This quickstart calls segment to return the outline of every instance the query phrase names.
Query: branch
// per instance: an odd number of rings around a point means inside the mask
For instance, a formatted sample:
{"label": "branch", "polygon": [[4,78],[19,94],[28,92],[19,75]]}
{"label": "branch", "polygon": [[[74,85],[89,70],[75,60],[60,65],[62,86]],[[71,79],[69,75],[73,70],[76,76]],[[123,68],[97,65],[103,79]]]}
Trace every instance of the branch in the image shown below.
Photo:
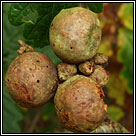
{"label": "branch", "polygon": [[28,130],[27,129],[26,133],[32,133],[36,126],[38,121],[39,121],[40,118],[43,110],[44,108],[44,106],[40,107],[35,110],[37,111],[31,123],[30,129],[29,127]]}
{"label": "branch", "polygon": [[89,133],[129,133],[128,130],[127,130],[120,124],[116,122],[113,121],[113,119],[112,121],[110,117],[107,117],[105,120],[99,127]]}

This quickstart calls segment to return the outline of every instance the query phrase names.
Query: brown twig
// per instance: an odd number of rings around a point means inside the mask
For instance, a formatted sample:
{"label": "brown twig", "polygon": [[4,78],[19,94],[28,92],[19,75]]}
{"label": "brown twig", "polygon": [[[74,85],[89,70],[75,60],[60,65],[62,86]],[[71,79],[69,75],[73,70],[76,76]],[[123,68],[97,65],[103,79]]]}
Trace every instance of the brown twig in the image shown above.
{"label": "brown twig", "polygon": [[108,116],[105,120],[99,127],[89,133],[129,133],[128,130],[127,130],[120,124],[116,122],[115,122]]}
{"label": "brown twig", "polygon": [[88,8],[87,4],[85,3],[79,3],[79,6],[84,8]]}
{"label": "brown twig", "polygon": [[40,118],[44,107],[43,105],[42,107],[40,107],[36,109],[36,113],[34,117],[33,118],[32,123],[31,121],[31,125],[26,132],[27,133],[32,133],[36,126],[38,121],[39,121]]}

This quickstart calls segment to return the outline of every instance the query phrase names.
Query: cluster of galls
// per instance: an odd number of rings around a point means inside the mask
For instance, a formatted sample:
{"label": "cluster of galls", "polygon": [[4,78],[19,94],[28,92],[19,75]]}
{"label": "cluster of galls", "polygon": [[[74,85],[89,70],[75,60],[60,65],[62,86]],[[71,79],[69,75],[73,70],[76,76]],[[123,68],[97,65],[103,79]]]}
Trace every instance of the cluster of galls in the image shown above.
{"label": "cluster of galls", "polygon": [[107,115],[107,105],[103,102],[104,93],[102,89],[102,87],[106,85],[109,79],[109,73],[103,68],[107,65],[108,61],[108,57],[100,53],[98,53],[91,59],[86,61],[79,64],[71,64],[65,63],[63,62],[57,65],[58,76],[60,84],[59,84],[55,97],[55,105],[58,117],[64,125],[67,128],[74,132],[90,132],[101,124],[106,117]]}
{"label": "cluster of galls", "polygon": [[104,86],[106,85],[109,79],[109,74],[104,68],[107,66],[108,62],[108,57],[101,53],[97,53],[92,59],[86,61],[79,64],[70,64],[63,62],[57,65],[58,77],[61,84],[62,82],[67,80],[71,77],[77,74],[83,75],[88,77],[90,78],[99,84],[99,85]]}
{"label": "cluster of galls", "polygon": [[57,56],[63,60],[63,62],[57,66],[58,76],[60,83],[57,90],[54,100],[57,113],[58,116],[63,125],[68,129],[74,132],[82,132],[80,133],[86,132],[86,133],[91,131],[100,125],[107,116],[107,106],[103,100],[104,92],[103,94],[102,86],[106,85],[109,79],[109,75],[107,71],[103,67],[108,63],[108,58],[104,55],[99,53],[97,54],[98,47],[101,40],[101,32],[99,20],[97,18],[92,12],[86,9],[80,8],[72,8],[70,9],[62,10],[53,20],[51,24],[50,31],[50,43],[54,52]]}
{"label": "cluster of galls", "polygon": [[34,52],[33,48],[21,41],[18,42],[21,46],[20,50],[18,50],[19,55],[11,64],[7,72],[5,77],[7,89],[12,98],[20,105],[26,107],[36,107],[46,103],[54,96],[54,101],[57,114],[60,120],[64,126],[74,132],[90,132],[101,124],[107,115],[107,106],[103,100],[104,93],[102,89],[103,86],[106,85],[109,79],[109,74],[103,67],[107,65],[108,59],[105,55],[98,53],[97,52],[101,38],[101,32],[99,20],[97,18],[90,10],[82,8],[76,7],[77,8],[72,8],[61,11],[53,20],[50,27],[50,43],[53,50],[56,55],[64,61],[57,65],[57,70],[54,65],[47,55],[42,54],[38,52]]}

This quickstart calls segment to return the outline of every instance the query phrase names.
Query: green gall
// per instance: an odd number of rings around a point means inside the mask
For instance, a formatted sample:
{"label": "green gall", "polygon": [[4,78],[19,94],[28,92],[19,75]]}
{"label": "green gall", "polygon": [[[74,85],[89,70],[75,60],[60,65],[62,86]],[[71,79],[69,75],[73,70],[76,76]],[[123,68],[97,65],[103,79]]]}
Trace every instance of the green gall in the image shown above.
{"label": "green gall", "polygon": [[50,27],[49,34],[50,44],[53,50],[57,56],[65,62],[68,63],[74,63],[74,64],[82,62],[87,60],[93,57],[96,53],[99,46],[99,44],[101,40],[101,32],[100,23],[97,17],[94,13],[87,9],[79,7],[75,7],[75,8],[64,9],[60,11],[60,13],[55,16],[52,22]]}

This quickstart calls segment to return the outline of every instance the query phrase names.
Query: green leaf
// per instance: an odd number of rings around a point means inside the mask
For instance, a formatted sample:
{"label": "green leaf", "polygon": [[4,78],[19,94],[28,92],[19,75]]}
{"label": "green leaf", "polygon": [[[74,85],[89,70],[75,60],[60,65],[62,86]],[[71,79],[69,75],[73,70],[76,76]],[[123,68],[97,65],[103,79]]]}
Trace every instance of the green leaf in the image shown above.
{"label": "green leaf", "polygon": [[25,17],[27,17],[32,11],[31,7],[31,3],[12,3],[9,10],[8,18],[10,22],[12,25],[17,25],[15,26],[20,25],[24,23],[25,23],[26,19],[25,21]]}
{"label": "green leaf", "polygon": [[125,28],[120,28],[118,34],[119,32],[118,37],[118,44],[120,48],[118,52],[118,60],[124,64],[124,67],[122,71],[121,72],[121,77],[123,77],[127,79],[128,81],[128,83],[129,93],[133,93],[133,31],[129,30]]}
{"label": "green leaf", "polygon": [[122,109],[116,106],[109,106],[108,108],[108,112],[111,118],[115,121],[119,121],[124,115],[124,113]]}
{"label": "green leaf", "polygon": [[103,3],[87,3],[88,6],[90,10],[96,13],[101,13],[103,11],[104,7]]}
{"label": "green leaf", "polygon": [[9,3],[4,3],[3,6],[3,70],[4,74],[6,72],[8,67],[13,60],[14,60],[17,55],[17,54],[16,50],[19,49],[19,46],[17,42],[20,39],[24,40],[23,39],[22,30],[22,26],[16,26],[16,27],[10,24],[8,20],[8,11],[10,7]]}
{"label": "green leaf", "polygon": [[36,23],[33,23],[33,21],[26,22],[24,26],[24,30],[23,33],[24,37],[28,40],[32,40],[33,41],[32,45],[35,47],[43,47],[49,44],[49,29],[51,22],[56,15],[63,9],[66,8],[70,8],[78,5],[75,3],[35,3],[32,4],[33,9],[37,10],[38,14],[37,20]]}
{"label": "green leaf", "polygon": [[52,49],[50,45],[47,46],[43,47],[45,48],[35,48],[35,51],[40,52],[44,54],[48,55],[48,56],[52,61],[55,65],[59,64],[61,61],[55,54]]}
{"label": "green leaf", "polygon": [[17,55],[16,51],[19,47],[17,43],[18,38],[19,39],[22,39],[21,27],[20,26],[18,27],[13,26],[9,23],[8,18],[9,3],[3,3],[3,133],[21,133],[20,125],[19,123],[22,119],[23,118],[22,113],[17,105],[9,95],[7,92],[4,81],[5,74],[10,64]]}
{"label": "green leaf", "polygon": [[76,3],[12,3],[9,10],[9,14],[8,16],[9,20],[12,25],[20,25],[24,23],[24,29],[23,34],[26,40],[30,40],[33,46],[36,47],[44,47],[44,46],[49,44],[49,30],[50,24],[52,20],[61,10],[65,8],[69,8],[74,7],[79,5]]}
{"label": "green leaf", "polygon": [[118,12],[118,15],[123,25],[127,28],[131,30],[133,30],[133,3],[128,3],[126,4],[122,4]]}

